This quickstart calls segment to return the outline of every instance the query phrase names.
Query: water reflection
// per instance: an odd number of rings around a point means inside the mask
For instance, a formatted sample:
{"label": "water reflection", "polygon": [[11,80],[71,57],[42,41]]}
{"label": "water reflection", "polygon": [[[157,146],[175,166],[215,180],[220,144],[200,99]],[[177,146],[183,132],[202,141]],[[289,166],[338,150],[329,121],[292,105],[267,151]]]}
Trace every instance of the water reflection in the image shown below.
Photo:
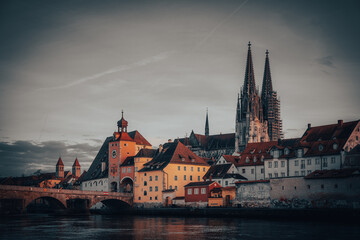
{"label": "water reflection", "polygon": [[291,239],[357,239],[360,233],[360,229],[357,224],[322,223],[306,222],[288,222],[238,219],[234,218],[194,218],[160,217],[118,216],[104,216],[100,215],[69,217],[65,217],[42,215],[29,215],[20,217],[0,218],[0,239],[96,239],[133,239],[137,240],[144,239],[190,239],[194,240],[205,239]]}

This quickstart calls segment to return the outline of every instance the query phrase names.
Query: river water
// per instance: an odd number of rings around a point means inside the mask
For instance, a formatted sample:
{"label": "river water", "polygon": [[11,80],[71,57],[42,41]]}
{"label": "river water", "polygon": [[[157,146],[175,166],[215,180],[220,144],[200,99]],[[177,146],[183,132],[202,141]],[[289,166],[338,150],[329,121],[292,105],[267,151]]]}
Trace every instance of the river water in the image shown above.
{"label": "river water", "polygon": [[0,218],[0,239],[84,239],[88,240],[127,239],[190,239],[194,240],[205,239],[259,239],[263,240],[268,239],[299,239],[303,240],[314,239],[360,239],[360,228],[359,224],[351,223],[336,223],[304,221],[278,221],[231,218],[208,218],[176,217],[155,217],[100,215],[78,216],[54,216],[43,214],[29,214],[31,215],[6,217]]}

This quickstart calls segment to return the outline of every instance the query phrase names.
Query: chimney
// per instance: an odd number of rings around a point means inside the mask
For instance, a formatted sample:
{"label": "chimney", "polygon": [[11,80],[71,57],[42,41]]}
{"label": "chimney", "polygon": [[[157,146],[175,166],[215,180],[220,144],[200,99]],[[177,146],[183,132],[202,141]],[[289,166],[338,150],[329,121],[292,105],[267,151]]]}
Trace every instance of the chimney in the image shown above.
{"label": "chimney", "polygon": [[338,127],[342,127],[343,125],[343,120],[338,120]]}
{"label": "chimney", "polygon": [[306,129],[310,129],[311,127],[311,123],[308,123],[308,128]]}

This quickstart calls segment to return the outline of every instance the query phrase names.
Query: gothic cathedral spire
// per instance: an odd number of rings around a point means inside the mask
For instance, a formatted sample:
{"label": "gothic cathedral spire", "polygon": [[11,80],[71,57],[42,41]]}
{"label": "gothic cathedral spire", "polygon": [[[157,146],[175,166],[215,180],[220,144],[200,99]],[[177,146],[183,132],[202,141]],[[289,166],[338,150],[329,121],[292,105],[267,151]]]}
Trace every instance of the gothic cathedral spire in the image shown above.
{"label": "gothic cathedral spire", "polygon": [[208,108],[206,112],[206,116],[205,131],[205,136],[209,136],[209,128],[208,113]]}
{"label": "gothic cathedral spire", "polygon": [[264,121],[267,121],[268,127],[268,134],[271,141],[276,141],[282,137],[282,123],[280,117],[280,102],[277,96],[276,91],[273,91],[272,81],[271,76],[269,58],[269,52],[270,51],[266,50],[265,65],[264,70],[264,74],[262,86],[261,100],[262,104]]}

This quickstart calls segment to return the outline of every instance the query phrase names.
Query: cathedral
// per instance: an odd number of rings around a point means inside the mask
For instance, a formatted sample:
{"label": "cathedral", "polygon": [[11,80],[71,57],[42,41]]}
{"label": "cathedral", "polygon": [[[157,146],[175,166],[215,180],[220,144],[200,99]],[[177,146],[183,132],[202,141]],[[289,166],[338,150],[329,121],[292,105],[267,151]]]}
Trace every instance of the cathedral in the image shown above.
{"label": "cathedral", "polygon": [[280,102],[277,96],[277,92],[273,90],[270,68],[269,57],[269,51],[266,52],[264,73],[261,96],[255,84],[255,77],[250,43],[249,41],[244,83],[238,96],[237,102],[236,117],[235,133],[231,133],[215,135],[210,135],[208,113],[206,113],[205,131],[205,135],[197,134],[192,131],[189,137],[177,139],[188,147],[199,156],[215,160],[219,159],[222,155],[242,152],[248,143],[275,141],[282,138],[282,123],[280,117]]}
{"label": "cathedral", "polygon": [[235,152],[242,152],[248,143],[275,141],[282,138],[282,123],[280,117],[280,102],[275,91],[273,91],[270,69],[269,56],[269,52],[266,51],[265,65],[261,96],[259,95],[259,91],[256,87],[255,82],[255,77],[251,49],[251,44],[249,41],[244,83],[238,96],[236,114],[235,137]]}

